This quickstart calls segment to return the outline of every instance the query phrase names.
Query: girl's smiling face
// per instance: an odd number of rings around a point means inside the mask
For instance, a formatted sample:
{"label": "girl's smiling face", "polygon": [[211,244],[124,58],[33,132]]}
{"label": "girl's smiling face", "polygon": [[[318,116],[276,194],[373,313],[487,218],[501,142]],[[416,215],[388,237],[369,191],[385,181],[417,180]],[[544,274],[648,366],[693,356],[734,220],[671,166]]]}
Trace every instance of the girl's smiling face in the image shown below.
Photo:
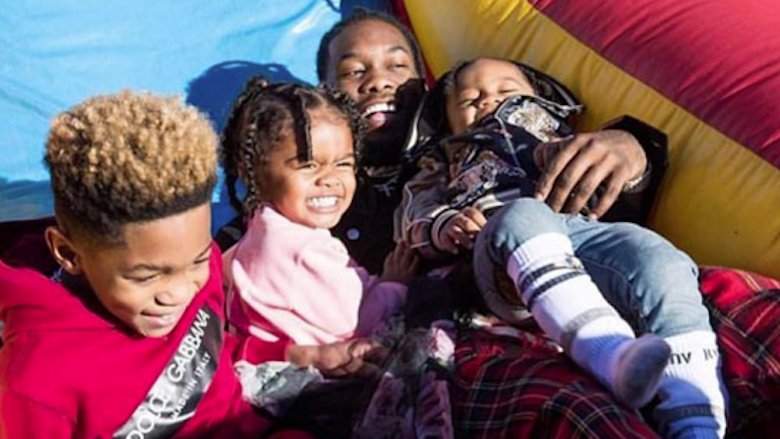
{"label": "girl's smiling face", "polygon": [[334,108],[322,107],[309,111],[312,157],[311,161],[301,161],[298,157],[298,148],[292,131],[291,124],[287,124],[286,132],[276,146],[270,150],[260,168],[259,185],[262,200],[270,204],[280,213],[293,222],[315,228],[332,228],[337,224],[351,203],[356,187],[356,160],[353,147],[353,136],[347,120],[342,116],[336,114]]}

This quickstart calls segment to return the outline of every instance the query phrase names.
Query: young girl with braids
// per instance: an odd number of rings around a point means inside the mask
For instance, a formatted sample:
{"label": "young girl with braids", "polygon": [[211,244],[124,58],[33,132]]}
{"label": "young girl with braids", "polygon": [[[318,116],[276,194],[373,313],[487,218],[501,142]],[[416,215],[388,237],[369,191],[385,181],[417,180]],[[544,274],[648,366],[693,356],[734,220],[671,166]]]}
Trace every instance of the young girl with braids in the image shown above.
{"label": "young girl with braids", "polygon": [[[358,337],[367,336],[405,303],[407,288],[402,282],[412,275],[416,266],[416,257],[405,245],[399,245],[386,259],[382,277],[373,276],[351,260],[343,244],[331,235],[329,229],[337,223],[351,202],[356,186],[356,170],[362,131],[357,114],[346,95],[335,91],[292,84],[267,85],[261,78],[254,78],[236,102],[223,137],[223,152],[231,199],[243,208],[248,222],[246,235],[226,254],[226,277],[230,285],[230,322],[238,332],[268,342],[286,344],[287,358],[300,365],[316,364],[333,343],[356,340],[348,349],[350,354],[360,356],[369,350],[369,345],[357,342]],[[248,190],[241,202],[236,195],[235,183],[239,177]],[[299,349],[309,345],[314,349]]]}
{"label": "young girl with braids", "polygon": [[630,407],[641,408],[657,397],[653,416],[664,438],[717,438],[726,433],[725,404],[717,342],[698,288],[697,267],[689,257],[659,235],[630,223],[609,223],[578,215],[556,213],[535,196],[535,182],[549,160],[547,152],[556,145],[549,141],[564,138],[572,133],[568,118],[579,109],[561,86],[556,90],[541,86],[542,73],[506,59],[484,57],[462,62],[439,81],[430,102],[443,110],[442,139],[421,162],[422,171],[407,184],[399,213],[404,227],[399,234],[425,258],[472,251],[474,279],[487,308],[507,322],[521,325],[531,317],[579,365],[594,375],[618,400]]}

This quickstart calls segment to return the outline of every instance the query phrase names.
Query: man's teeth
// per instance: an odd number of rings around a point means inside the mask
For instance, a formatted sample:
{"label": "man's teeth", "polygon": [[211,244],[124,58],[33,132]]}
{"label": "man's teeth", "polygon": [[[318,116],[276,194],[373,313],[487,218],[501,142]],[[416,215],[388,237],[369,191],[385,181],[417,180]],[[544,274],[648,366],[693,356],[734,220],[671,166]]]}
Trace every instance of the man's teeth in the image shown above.
{"label": "man's teeth", "polygon": [[367,117],[374,113],[381,112],[395,112],[395,104],[387,102],[382,103],[372,104],[363,111],[362,116]]}
{"label": "man's teeth", "polygon": [[307,205],[317,208],[321,208],[332,207],[336,205],[338,197],[334,196],[326,196],[322,197],[314,197],[307,200]]}

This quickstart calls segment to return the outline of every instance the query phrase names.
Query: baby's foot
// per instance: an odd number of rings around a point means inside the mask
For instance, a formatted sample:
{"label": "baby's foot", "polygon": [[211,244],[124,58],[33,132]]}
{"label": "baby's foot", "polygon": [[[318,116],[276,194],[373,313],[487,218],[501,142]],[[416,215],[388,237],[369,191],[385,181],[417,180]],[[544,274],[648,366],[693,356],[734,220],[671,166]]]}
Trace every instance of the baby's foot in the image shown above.
{"label": "baby's foot", "polygon": [[612,385],[615,396],[623,403],[632,408],[639,408],[648,403],[655,395],[664,370],[669,360],[671,353],[671,348],[663,339],[653,334],[646,334],[622,346],[623,351],[617,360]]}

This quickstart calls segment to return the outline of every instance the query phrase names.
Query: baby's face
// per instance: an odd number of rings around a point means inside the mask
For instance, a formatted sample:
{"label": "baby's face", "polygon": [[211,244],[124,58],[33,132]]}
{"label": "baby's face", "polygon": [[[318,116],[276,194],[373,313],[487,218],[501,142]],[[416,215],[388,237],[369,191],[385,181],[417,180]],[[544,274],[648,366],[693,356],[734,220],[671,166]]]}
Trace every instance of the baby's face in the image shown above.
{"label": "baby's face", "polygon": [[446,100],[446,109],[449,125],[453,134],[460,134],[484,117],[494,111],[498,105],[510,96],[521,95],[535,95],[532,85],[516,64],[506,61],[483,58],[475,61],[460,71],[455,79],[453,87],[447,91]]}

